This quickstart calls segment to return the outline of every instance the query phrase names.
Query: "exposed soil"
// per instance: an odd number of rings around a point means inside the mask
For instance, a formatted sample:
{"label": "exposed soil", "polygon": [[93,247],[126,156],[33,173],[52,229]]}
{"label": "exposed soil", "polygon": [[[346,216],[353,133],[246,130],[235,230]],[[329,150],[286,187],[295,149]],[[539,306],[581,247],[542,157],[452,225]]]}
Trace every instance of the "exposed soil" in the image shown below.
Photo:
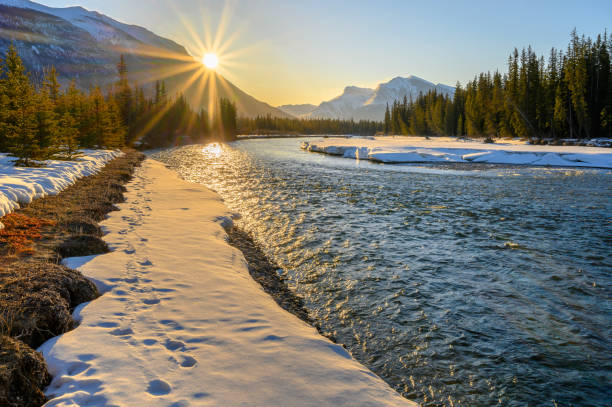
{"label": "exposed soil", "polygon": [[42,390],[51,382],[44,360],[34,349],[49,339],[74,328],[76,324],[71,315],[77,305],[95,299],[99,294],[94,284],[77,271],[70,269],[59,264],[62,258],[106,253],[109,249],[101,237],[103,232],[97,222],[103,220],[110,211],[117,210],[114,204],[124,201],[125,183],[130,180],[135,167],[144,159],[144,154],[129,149],[124,155],[111,161],[97,174],[83,178],[57,195],[34,200],[30,205],[0,219],[6,225],[0,236],[0,406],[40,406],[46,401]]}

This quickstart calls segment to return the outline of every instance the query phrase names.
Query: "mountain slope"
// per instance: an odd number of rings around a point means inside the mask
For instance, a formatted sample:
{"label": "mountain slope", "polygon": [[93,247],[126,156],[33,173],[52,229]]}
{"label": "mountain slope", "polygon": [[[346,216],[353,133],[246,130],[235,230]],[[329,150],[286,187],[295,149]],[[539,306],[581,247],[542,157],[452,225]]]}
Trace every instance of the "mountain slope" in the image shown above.
{"label": "mountain slope", "polygon": [[454,88],[443,84],[436,84],[414,76],[392,78],[389,82],[379,84],[375,89],[365,88],[360,88],[352,86],[346,87],[341,95],[331,100],[322,103],[303,117],[316,118],[332,118],[383,121],[387,104],[391,105],[395,100],[401,100],[405,97],[414,100],[421,93],[426,93],[433,90],[448,95],[454,95]]}
{"label": "mountain slope", "polygon": [[287,105],[278,106],[277,108],[291,115],[298,117],[311,113],[318,106],[310,104],[291,104]]}
{"label": "mountain slope", "polygon": [[[165,80],[169,95],[183,90],[191,105],[196,109],[208,107],[209,103],[207,97],[216,93],[201,93],[202,86],[199,81],[189,82],[195,73],[202,69],[181,45],[159,36],[144,28],[119,22],[99,13],[87,10],[81,7],[53,8],[26,0],[0,0],[0,52],[4,52],[9,45],[14,42],[26,66],[32,73],[35,79],[40,79],[43,68],[52,65],[56,67],[60,82],[65,85],[74,78],[77,86],[83,89],[98,85],[105,89],[115,81],[117,63],[121,54],[125,54],[131,81],[139,82],[149,93],[158,79]],[[237,105],[239,115],[250,117],[269,114],[273,116],[288,117],[292,116],[252,97],[217,75],[215,79],[227,84],[227,92],[221,91],[215,95],[231,98]],[[191,85],[185,90],[186,83]]]}

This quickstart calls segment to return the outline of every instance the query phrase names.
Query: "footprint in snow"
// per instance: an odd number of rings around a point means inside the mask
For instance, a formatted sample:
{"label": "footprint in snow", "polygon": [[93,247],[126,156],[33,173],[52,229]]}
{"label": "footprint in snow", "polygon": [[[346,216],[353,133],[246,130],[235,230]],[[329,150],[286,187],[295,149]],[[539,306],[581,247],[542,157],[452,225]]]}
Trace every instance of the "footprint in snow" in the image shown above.
{"label": "footprint in snow", "polygon": [[190,368],[196,365],[197,361],[196,359],[190,356],[183,356],[183,360],[180,364],[180,366],[186,368]]}
{"label": "footprint in snow", "polygon": [[118,328],[116,329],[111,331],[110,334],[114,336],[119,336],[129,338],[134,333],[132,329],[130,328]]}
{"label": "footprint in snow", "polygon": [[166,382],[162,380],[157,379],[149,382],[147,390],[148,393],[152,395],[159,396],[169,394],[172,390],[170,385]]}
{"label": "footprint in snow", "polygon": [[179,349],[182,350],[185,348],[185,344],[183,342],[171,340],[167,340],[165,345],[166,349],[167,349],[171,351],[175,351]]}

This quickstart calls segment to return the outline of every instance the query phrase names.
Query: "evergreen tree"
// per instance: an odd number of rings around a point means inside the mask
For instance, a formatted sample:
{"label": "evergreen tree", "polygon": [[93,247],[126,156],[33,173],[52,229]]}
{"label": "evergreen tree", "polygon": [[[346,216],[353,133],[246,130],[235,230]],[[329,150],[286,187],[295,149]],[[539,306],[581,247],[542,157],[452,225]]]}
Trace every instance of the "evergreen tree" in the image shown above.
{"label": "evergreen tree", "polygon": [[35,110],[36,122],[36,136],[38,144],[41,149],[41,158],[46,159],[52,158],[58,151],[59,141],[57,116],[55,110],[55,105],[51,99],[50,88],[44,87],[34,97],[36,104]]}
{"label": "evergreen tree", "polygon": [[4,73],[1,87],[3,91],[3,119],[0,125],[0,139],[5,139],[6,149],[10,154],[18,158],[18,164],[31,165],[40,160],[44,159],[44,152],[40,145],[37,136],[37,128],[36,108],[34,96],[35,93],[25,69],[14,45],[10,45],[6,53]]}
{"label": "evergreen tree", "polygon": [[106,106],[107,124],[101,141],[101,145],[107,148],[118,148],[125,145],[126,129],[121,120],[121,112],[119,107],[112,95],[109,95],[106,102]]}
{"label": "evergreen tree", "polygon": [[103,147],[108,140],[111,139],[111,128],[112,124],[110,118],[106,101],[99,87],[95,86],[91,91],[88,100],[88,108],[89,122],[90,126],[87,133],[89,133],[83,141],[83,146],[90,148],[98,148]]}
{"label": "evergreen tree", "polygon": [[51,66],[50,68],[45,68],[43,72],[44,72],[43,85],[42,89],[46,92],[54,105],[55,106],[57,104],[60,97],[60,85],[57,78],[57,73],[55,67]]}
{"label": "evergreen tree", "polygon": [[384,134],[389,134],[391,129],[391,117],[389,108],[389,104],[387,103],[385,112],[384,121]]}
{"label": "evergreen tree", "polygon": [[60,126],[61,130],[59,138],[60,140],[59,153],[65,160],[73,160],[80,155],[78,151],[79,147],[79,132],[77,122],[70,111],[65,111],[60,119]]}

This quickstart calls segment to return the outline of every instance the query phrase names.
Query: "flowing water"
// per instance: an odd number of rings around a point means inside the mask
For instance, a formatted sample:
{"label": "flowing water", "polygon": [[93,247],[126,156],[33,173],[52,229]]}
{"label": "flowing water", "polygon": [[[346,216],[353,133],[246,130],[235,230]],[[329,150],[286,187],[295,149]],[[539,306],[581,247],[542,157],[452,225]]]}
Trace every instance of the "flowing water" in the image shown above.
{"label": "flowing water", "polygon": [[223,197],[229,207],[242,215],[239,225],[252,233],[265,252],[281,266],[281,272],[324,330],[346,346],[353,355],[408,398],[421,402],[425,406],[611,406],[612,394],[612,172],[604,170],[463,165],[451,166],[383,165],[304,152],[299,149],[300,141],[295,139],[243,140],[229,145],[188,146],[156,153],[155,157],[176,169],[185,179],[211,187]]}

